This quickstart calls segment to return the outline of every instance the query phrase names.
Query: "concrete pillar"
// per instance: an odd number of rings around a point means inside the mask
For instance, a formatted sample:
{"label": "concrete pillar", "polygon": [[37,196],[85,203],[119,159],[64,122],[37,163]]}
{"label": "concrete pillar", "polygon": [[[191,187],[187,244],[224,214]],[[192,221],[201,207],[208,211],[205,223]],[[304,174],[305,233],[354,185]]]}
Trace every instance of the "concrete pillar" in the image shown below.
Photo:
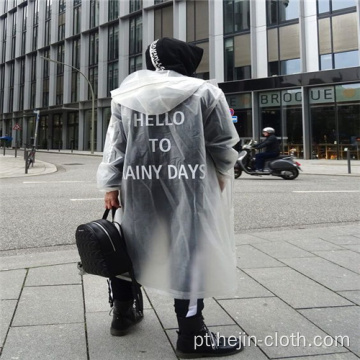
{"label": "concrete pillar", "polygon": [[266,14],[266,1],[250,1],[251,33],[251,56],[252,78],[262,78],[268,76],[268,67],[267,44],[267,37]]}
{"label": "concrete pillar", "polygon": [[310,127],[310,117],[311,119],[310,113],[309,94],[310,88],[307,88],[303,87],[302,90],[302,116],[303,138],[303,151],[304,159],[311,159],[311,149],[312,143]]}
{"label": "concrete pillar", "polygon": [[301,72],[313,72],[319,70],[319,60],[318,39],[318,35],[317,10],[315,1],[300,1],[300,16],[299,20],[300,30],[300,47],[301,65],[302,67]]}
{"label": "concrete pillar", "polygon": [[186,41],[186,1],[179,1],[175,0],[173,6],[173,30],[174,38],[176,38],[183,41]]}
{"label": "concrete pillar", "polygon": [[223,18],[223,1],[209,1],[209,41],[210,79],[214,79],[218,82],[224,82],[224,50],[223,27],[223,21],[218,20]]}

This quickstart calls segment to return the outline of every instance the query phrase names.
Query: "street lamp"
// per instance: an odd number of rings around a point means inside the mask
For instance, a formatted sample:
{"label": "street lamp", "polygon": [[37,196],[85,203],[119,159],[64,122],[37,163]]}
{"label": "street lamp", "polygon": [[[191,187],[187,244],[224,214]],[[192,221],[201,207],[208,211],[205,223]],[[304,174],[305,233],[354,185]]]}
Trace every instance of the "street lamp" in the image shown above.
{"label": "street lamp", "polygon": [[94,140],[95,120],[94,116],[95,110],[95,98],[93,88],[91,83],[87,77],[86,78],[85,74],[75,67],[56,60],[55,60],[42,56],[39,57],[45,60],[66,66],[67,66],[73,69],[78,72],[85,78],[88,83],[89,84],[92,96],[92,109],[91,124],[90,145],[91,150],[91,154],[94,154]]}

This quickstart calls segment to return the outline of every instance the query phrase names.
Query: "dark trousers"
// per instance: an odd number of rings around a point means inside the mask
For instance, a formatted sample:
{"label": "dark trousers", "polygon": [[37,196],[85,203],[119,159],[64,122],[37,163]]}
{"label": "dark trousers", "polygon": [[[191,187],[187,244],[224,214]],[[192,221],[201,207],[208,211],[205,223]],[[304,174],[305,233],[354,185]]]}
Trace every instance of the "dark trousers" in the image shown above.
{"label": "dark trousers", "polygon": [[[110,281],[111,290],[112,294],[112,298],[117,300],[124,301],[128,301],[133,299],[132,289],[130,281],[123,280],[118,278],[111,278]],[[175,312],[177,316],[185,318],[188,312],[189,308],[190,300],[178,299],[174,299]],[[204,307],[204,303],[203,299],[197,299],[197,312],[195,316],[201,316]]]}
{"label": "dark trousers", "polygon": [[263,170],[265,161],[266,159],[273,158],[277,157],[279,154],[278,152],[263,152],[255,155],[255,164],[256,170]]}

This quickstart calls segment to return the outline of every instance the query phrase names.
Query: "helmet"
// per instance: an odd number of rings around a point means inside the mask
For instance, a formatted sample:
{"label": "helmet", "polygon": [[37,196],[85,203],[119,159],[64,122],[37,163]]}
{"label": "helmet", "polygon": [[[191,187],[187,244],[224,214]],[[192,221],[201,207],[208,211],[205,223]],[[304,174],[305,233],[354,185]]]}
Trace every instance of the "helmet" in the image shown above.
{"label": "helmet", "polygon": [[275,130],[273,128],[269,127],[265,127],[262,131],[262,132],[266,132],[270,134],[273,133],[275,133]]}

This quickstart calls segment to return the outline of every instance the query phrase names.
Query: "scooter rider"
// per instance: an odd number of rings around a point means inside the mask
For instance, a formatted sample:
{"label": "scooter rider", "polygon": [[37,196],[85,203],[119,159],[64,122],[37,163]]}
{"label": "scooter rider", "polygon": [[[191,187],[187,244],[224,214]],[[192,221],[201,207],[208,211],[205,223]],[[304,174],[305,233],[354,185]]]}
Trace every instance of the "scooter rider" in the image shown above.
{"label": "scooter rider", "polygon": [[263,172],[264,164],[266,159],[278,157],[280,153],[280,146],[276,136],[275,135],[275,130],[270,127],[265,127],[262,131],[266,139],[262,142],[254,146],[255,149],[259,149],[266,148],[265,152],[262,152],[255,155],[255,166],[257,172]]}

